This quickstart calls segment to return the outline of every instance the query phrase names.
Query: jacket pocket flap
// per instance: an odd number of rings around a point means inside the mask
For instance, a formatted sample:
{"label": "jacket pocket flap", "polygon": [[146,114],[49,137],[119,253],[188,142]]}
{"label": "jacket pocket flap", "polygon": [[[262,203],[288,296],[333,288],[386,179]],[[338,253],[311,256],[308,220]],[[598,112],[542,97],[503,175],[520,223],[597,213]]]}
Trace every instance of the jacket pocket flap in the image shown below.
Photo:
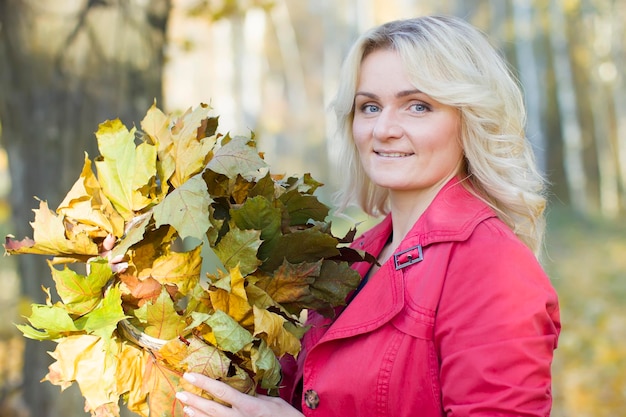
{"label": "jacket pocket flap", "polygon": [[433,340],[433,334],[434,322],[433,317],[425,314],[416,312],[414,311],[410,312],[404,309],[393,318],[391,322],[393,326],[402,332],[414,337],[427,340]]}

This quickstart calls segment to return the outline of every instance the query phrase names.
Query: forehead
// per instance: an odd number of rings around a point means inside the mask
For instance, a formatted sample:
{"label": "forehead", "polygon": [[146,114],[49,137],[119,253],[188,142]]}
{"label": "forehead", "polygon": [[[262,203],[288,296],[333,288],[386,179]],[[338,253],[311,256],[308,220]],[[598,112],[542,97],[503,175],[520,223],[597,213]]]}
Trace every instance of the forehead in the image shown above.
{"label": "forehead", "polygon": [[393,50],[385,49],[380,49],[372,52],[365,56],[361,62],[358,72],[360,82],[367,81],[394,81],[399,77],[403,80],[407,81],[408,77],[405,65],[399,53]]}

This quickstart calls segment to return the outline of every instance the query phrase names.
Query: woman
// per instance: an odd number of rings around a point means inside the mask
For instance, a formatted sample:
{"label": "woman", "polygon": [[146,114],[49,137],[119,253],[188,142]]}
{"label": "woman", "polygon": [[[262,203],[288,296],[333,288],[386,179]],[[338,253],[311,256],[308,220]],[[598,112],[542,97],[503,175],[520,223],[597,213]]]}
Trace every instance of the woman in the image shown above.
{"label": "woman", "polygon": [[551,364],[560,328],[557,296],[535,256],[540,252],[544,227],[544,182],[535,167],[532,152],[523,132],[525,114],[521,92],[503,61],[479,31],[461,20],[448,17],[426,17],[387,23],[362,35],[347,57],[334,107],[342,140],[343,165],[349,171],[339,204],[343,208],[355,201],[368,214],[385,216],[384,220],[355,241],[354,245],[377,256],[380,266],[356,265],[364,280],[347,306],[333,322],[312,312],[309,318],[310,329],[303,339],[303,350],[296,361],[284,363],[283,399],[241,394],[222,383],[195,374],[186,376],[190,381],[226,403],[232,408],[184,392],[179,394],[188,415],[199,416],[339,416],[548,416],[551,408]]}

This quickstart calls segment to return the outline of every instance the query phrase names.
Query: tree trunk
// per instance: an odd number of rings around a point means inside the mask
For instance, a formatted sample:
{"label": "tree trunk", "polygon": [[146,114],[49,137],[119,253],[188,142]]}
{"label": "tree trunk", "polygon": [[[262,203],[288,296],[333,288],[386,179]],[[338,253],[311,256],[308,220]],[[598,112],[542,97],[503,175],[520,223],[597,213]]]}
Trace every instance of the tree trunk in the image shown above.
{"label": "tree trunk", "polygon": [[560,0],[550,0],[551,31],[550,38],[553,55],[557,94],[557,99],[559,111],[564,153],[563,157],[570,202],[574,210],[582,214],[588,214],[589,206],[586,187],[587,177],[583,162],[583,142],[581,128],[577,113],[576,93],[567,42],[565,17]]}
{"label": "tree trunk", "polygon": [[526,135],[533,146],[538,166],[542,173],[546,173],[546,154],[547,148],[541,125],[541,115],[543,111],[540,83],[538,72],[538,65],[535,58],[534,43],[536,32],[536,23],[533,15],[532,2],[528,0],[513,1],[513,21],[515,29],[515,49],[517,57],[517,66],[521,83],[523,87],[528,117],[527,122]]}
{"label": "tree trunk", "polygon": [[598,184],[601,215],[614,220],[619,212],[619,181],[617,157],[613,145],[610,119],[611,115],[611,85],[613,81],[614,72],[609,69],[615,67],[611,57],[611,33],[614,29],[610,24],[611,17],[609,12],[593,5],[589,0],[585,0],[582,5],[585,12],[583,16],[587,34],[591,39],[592,47],[590,53],[591,57],[590,68],[590,93],[591,113],[593,120],[594,143],[596,148],[598,172]]}
{"label": "tree trunk", "polygon": [[613,12],[612,19],[613,33],[611,54],[615,69],[615,75],[614,88],[612,89],[615,124],[615,135],[619,166],[619,172],[621,199],[621,204],[622,208],[626,208],[626,73],[624,69],[626,65],[626,51],[623,40],[626,36],[624,20],[626,19],[626,4],[621,0],[615,0],[612,5],[611,9]]}
{"label": "tree trunk", "polygon": [[[40,0],[36,1],[2,0],[0,4],[0,47],[5,58],[0,63],[0,118],[3,127],[2,139],[8,154],[12,187],[10,197],[15,235],[19,238],[33,235],[28,223],[33,219],[32,209],[37,205],[34,196],[48,201],[51,208],[55,208],[77,178],[82,168],[85,150],[92,158],[96,156],[95,133],[100,122],[118,117],[128,125],[137,124],[155,99],[161,101],[161,76],[169,0],[138,1],[58,0]],[[61,417],[84,416],[83,401],[74,388],[74,394],[60,393],[59,387],[40,382],[52,360],[46,352],[55,348],[50,344],[28,341],[25,350],[23,393],[24,401],[33,417]],[[42,257],[20,256],[18,260],[22,295],[32,302],[43,302],[44,296],[40,286],[52,287],[50,272]]]}

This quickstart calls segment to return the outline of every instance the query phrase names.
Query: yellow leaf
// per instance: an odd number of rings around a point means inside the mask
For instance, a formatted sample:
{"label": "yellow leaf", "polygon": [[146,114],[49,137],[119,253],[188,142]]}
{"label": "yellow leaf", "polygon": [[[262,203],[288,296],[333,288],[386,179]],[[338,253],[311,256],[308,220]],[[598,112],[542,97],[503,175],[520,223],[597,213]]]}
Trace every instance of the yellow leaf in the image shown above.
{"label": "yellow leaf", "polygon": [[149,412],[147,400],[147,394],[143,389],[142,382],[147,362],[150,355],[148,351],[140,348],[133,344],[124,342],[121,345],[121,350],[117,357],[119,361],[117,376],[118,392],[125,395],[128,409],[143,416],[148,417]]}
{"label": "yellow leaf", "polygon": [[254,305],[254,336],[262,335],[267,344],[274,352],[276,356],[280,358],[286,353],[296,356],[299,352],[301,347],[300,341],[292,333],[285,329],[284,324],[286,320],[281,316],[273,313],[267,310],[258,308]]}
{"label": "yellow leaf", "polygon": [[206,165],[208,157],[216,142],[216,136],[204,137],[198,137],[198,130],[208,115],[211,107],[204,105],[200,105],[196,109],[187,111],[183,116],[178,119],[169,133],[163,131],[163,125],[166,121],[157,109],[151,109],[142,126],[151,136],[158,140],[158,145],[160,160],[164,159],[160,155],[168,154],[167,167],[172,164],[171,160],[175,161],[175,169],[171,177],[165,178],[176,188],[180,186],[193,176],[203,170]]}
{"label": "yellow leaf", "polygon": [[81,233],[73,235],[71,239],[67,239],[63,216],[58,216],[48,208],[47,202],[40,200],[40,208],[32,210],[35,212],[35,220],[31,224],[34,231],[33,239],[26,238],[19,242],[8,237],[5,246],[7,252],[13,254],[26,254],[24,253],[58,256],[62,256],[66,255],[72,257],[79,255],[85,255],[94,256],[98,254],[98,246],[92,241],[87,233]]}
{"label": "yellow leaf", "polygon": [[156,187],[156,165],[157,151],[155,146],[148,143],[142,143],[135,147],[135,129],[128,131],[118,118],[101,124],[96,134],[101,155],[95,162],[100,183],[105,194],[113,204],[116,209],[127,221],[132,219],[135,213],[145,208],[153,202],[152,196],[153,190],[149,189],[152,183],[152,188]]}
{"label": "yellow leaf", "polygon": [[123,235],[124,231],[124,219],[115,209],[103,192],[100,185],[91,168],[91,162],[85,153],[85,159],[83,169],[80,176],[57,209],[57,213],[62,214],[74,220],[75,223],[90,225],[94,226],[101,231],[103,237],[108,233],[118,237]]}
{"label": "yellow leaf", "polygon": [[65,388],[75,381],[77,382],[89,408],[94,410],[108,403],[117,403],[119,397],[116,378],[117,367],[114,359],[116,351],[109,351],[110,347],[116,348],[116,342],[112,342],[107,347],[101,338],[91,335],[76,335],[61,339],[55,350],[51,355],[57,361],[50,366],[48,375],[43,379]]}
{"label": "yellow leaf", "polygon": [[221,288],[217,288],[210,290],[211,303],[216,310],[220,310],[228,314],[245,328],[250,328],[254,322],[254,317],[252,313],[252,307],[248,301],[244,285],[244,279],[238,267],[235,267],[230,270],[229,279],[230,277],[230,291]]}
{"label": "yellow leaf", "polygon": [[139,279],[144,279],[149,277],[153,278],[162,284],[172,284],[176,285],[183,296],[186,296],[199,282],[202,263],[202,259],[201,254],[202,246],[199,246],[188,252],[181,253],[175,252],[170,252],[156,259],[153,264],[152,268],[143,269],[139,274]]}

